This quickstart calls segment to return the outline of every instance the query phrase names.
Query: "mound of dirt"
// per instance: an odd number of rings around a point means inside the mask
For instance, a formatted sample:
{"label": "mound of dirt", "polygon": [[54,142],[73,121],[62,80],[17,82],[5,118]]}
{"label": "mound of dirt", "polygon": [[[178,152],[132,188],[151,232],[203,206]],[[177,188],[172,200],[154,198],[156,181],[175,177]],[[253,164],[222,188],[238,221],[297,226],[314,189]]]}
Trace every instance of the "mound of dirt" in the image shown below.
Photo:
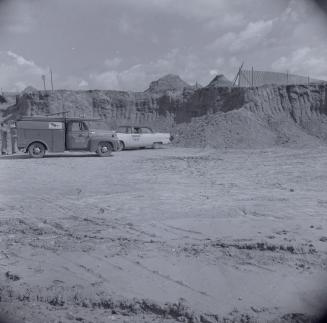
{"label": "mound of dirt", "polygon": [[22,92],[23,93],[28,93],[26,94],[31,93],[35,93],[39,91],[35,88],[31,86],[29,86],[25,88]]}
{"label": "mound of dirt", "polygon": [[177,114],[177,120],[186,120],[175,128],[175,142],[180,145],[191,147],[202,147],[209,146],[215,148],[251,148],[270,147],[274,145],[284,145],[298,147],[324,145],[327,141],[327,84],[316,84],[314,85],[268,86],[256,88],[222,88],[206,87],[195,92],[189,100],[190,104],[179,110]]}
{"label": "mound of dirt", "polygon": [[232,87],[233,85],[233,83],[226,78],[223,74],[219,74],[221,75],[218,75],[206,86],[210,88],[213,87]]}
{"label": "mound of dirt", "polygon": [[185,87],[186,88],[191,88],[191,86],[180,78],[178,75],[170,74],[168,74],[161,78],[156,81],[151,82],[150,86],[149,87],[145,92],[154,93],[164,93],[168,91],[176,92],[177,91],[183,91]]}
{"label": "mound of dirt", "polygon": [[324,141],[314,136],[309,135],[286,116],[277,118],[265,118],[259,117],[254,113],[244,108],[239,109],[224,113],[222,112],[197,118],[193,118],[191,122],[182,124],[176,127],[174,136],[175,138],[174,143],[181,146],[190,147],[232,148],[260,148],[271,147],[277,145],[281,145],[289,147],[308,147],[312,146],[323,145]]}
{"label": "mound of dirt", "polygon": [[257,120],[254,114],[244,109],[224,113],[222,112],[197,118],[193,118],[191,122],[182,124],[177,127],[174,142],[179,145],[187,147],[201,147],[224,148],[228,148],[232,147],[237,148],[250,148],[254,146],[259,148],[268,146],[272,146],[277,139],[276,135],[266,127],[265,123]]}

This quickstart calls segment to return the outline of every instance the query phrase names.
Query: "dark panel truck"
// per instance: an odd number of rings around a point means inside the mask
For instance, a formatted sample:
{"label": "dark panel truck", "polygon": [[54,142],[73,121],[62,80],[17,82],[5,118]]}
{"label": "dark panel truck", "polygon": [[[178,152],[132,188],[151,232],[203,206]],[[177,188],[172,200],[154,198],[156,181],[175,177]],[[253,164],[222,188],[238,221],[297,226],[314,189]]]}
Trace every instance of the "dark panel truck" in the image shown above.
{"label": "dark panel truck", "polygon": [[31,157],[40,158],[44,156],[46,151],[57,153],[67,151],[84,151],[95,152],[102,157],[109,156],[111,152],[119,150],[119,141],[114,131],[106,130],[106,126],[103,120],[95,119],[57,117],[23,117],[16,121],[17,135],[17,143],[18,149],[28,152]]}

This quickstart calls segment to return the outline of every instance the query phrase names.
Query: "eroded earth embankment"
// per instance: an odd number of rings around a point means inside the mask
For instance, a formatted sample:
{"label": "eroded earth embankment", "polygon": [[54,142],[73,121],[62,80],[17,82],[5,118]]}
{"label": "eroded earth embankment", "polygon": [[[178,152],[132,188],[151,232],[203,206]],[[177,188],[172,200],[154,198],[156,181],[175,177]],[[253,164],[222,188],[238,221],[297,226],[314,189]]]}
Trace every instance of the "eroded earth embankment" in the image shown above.
{"label": "eroded earth embankment", "polygon": [[148,90],[144,92],[100,91],[64,91],[44,92],[38,91],[20,94],[17,99],[17,103],[8,108],[3,115],[15,117],[22,115],[41,115],[67,111],[73,116],[87,116],[100,117],[106,119],[112,128],[122,124],[135,124],[152,126],[157,130],[172,131],[175,136],[175,143],[186,147],[241,148],[251,148],[270,147],[275,145],[300,146],[313,146],[325,144],[327,140],[327,83],[321,84],[278,86],[268,86],[249,88],[217,87],[209,86],[197,89],[189,87],[157,91]]}

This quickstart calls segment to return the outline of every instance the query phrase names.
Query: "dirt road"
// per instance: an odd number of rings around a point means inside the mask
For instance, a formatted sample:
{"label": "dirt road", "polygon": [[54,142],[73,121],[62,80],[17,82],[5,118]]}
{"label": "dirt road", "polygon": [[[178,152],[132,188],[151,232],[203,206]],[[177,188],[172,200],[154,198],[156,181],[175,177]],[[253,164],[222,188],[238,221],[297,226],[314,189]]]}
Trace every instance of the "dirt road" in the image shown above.
{"label": "dirt road", "polygon": [[170,148],[154,150],[122,151],[109,158],[101,158],[91,155],[52,155],[40,160],[21,157],[0,158],[0,232],[0,282],[1,310],[23,322],[172,322],[177,320],[188,322],[221,322],[223,318],[237,321],[266,320],[306,320],[320,310],[327,284],[327,148],[307,150],[274,149],[264,150],[230,150],[222,151]]}

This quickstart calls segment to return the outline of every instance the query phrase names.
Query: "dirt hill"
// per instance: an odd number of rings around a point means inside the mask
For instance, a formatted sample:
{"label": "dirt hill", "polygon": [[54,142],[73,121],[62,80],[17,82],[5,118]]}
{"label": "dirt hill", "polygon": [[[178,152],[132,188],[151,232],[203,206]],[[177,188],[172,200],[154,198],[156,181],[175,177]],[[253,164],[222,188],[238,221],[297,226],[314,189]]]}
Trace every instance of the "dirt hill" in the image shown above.
{"label": "dirt hill", "polygon": [[269,86],[254,88],[213,88],[207,87],[199,90],[190,97],[189,104],[178,111],[176,118],[181,124],[176,127],[176,142],[186,146],[198,146],[225,147],[231,148],[236,147],[250,148],[265,147],[275,145],[305,146],[310,145],[319,145],[327,142],[327,84],[315,84],[311,85]]}
{"label": "dirt hill", "polygon": [[220,74],[221,75],[218,75],[209,83],[207,87],[211,88],[212,87],[232,87],[233,85],[233,83],[227,79],[224,75]]}
{"label": "dirt hill", "polygon": [[184,89],[188,89],[192,87],[178,76],[179,75],[169,74],[161,78],[156,81],[151,82],[150,86],[149,87],[145,92],[150,93],[162,94],[168,92],[180,92],[184,90]]}

